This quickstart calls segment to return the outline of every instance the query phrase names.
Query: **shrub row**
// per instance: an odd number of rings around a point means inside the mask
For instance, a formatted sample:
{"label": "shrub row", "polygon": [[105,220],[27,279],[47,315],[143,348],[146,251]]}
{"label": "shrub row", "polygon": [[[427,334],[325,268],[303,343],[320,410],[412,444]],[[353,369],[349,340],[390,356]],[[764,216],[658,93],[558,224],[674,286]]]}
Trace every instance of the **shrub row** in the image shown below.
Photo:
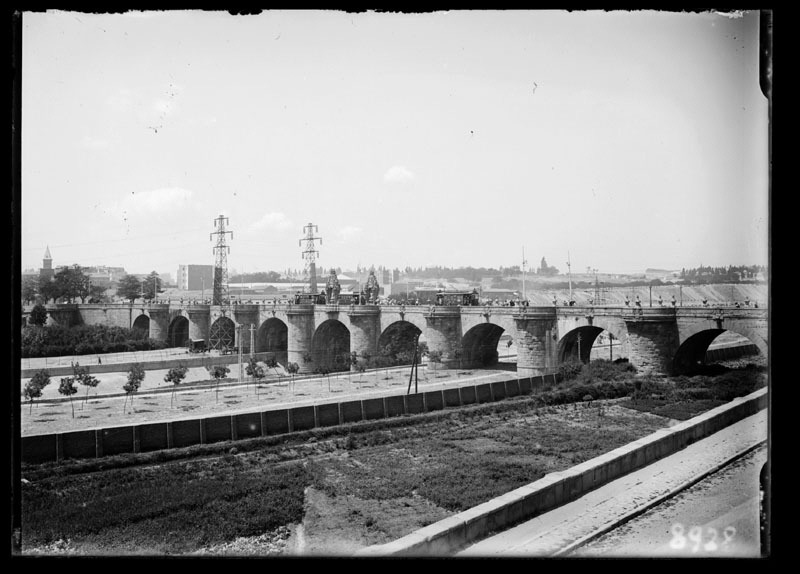
{"label": "shrub row", "polygon": [[53,325],[51,326],[27,326],[23,328],[21,339],[21,355],[24,358],[77,355],[117,352],[127,352],[162,349],[167,347],[167,342],[148,338],[146,331],[105,325],[85,325],[70,327]]}

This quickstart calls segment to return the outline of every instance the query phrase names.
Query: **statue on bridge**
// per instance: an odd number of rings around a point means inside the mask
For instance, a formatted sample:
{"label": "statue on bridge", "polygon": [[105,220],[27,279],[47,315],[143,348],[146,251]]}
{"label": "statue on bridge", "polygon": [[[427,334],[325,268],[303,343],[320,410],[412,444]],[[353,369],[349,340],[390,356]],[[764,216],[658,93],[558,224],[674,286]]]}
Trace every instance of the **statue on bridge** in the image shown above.
{"label": "statue on bridge", "polygon": [[337,277],[335,269],[332,268],[325,287],[326,299],[327,304],[337,304],[341,288],[340,284]]}
{"label": "statue on bridge", "polygon": [[377,301],[379,294],[379,285],[373,269],[371,269],[370,273],[365,286],[365,290],[366,296],[368,303],[373,304]]}

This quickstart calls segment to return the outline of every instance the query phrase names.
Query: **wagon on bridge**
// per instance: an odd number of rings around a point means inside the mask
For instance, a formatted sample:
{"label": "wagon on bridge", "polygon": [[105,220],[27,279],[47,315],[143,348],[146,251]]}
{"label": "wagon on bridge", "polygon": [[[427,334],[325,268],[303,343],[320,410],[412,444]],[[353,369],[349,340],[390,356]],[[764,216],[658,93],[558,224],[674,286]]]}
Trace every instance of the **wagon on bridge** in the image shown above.
{"label": "wagon on bridge", "polygon": [[187,344],[188,352],[193,353],[205,353],[208,349],[205,339],[188,339]]}

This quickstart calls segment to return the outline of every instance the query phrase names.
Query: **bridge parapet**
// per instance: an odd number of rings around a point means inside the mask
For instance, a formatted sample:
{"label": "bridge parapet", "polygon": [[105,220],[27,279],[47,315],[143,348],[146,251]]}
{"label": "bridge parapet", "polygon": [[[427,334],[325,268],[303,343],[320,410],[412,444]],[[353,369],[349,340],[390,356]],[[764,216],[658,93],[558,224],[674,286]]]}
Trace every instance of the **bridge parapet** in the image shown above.
{"label": "bridge parapet", "polygon": [[431,319],[442,317],[460,317],[462,312],[462,308],[458,306],[440,306],[430,305],[432,306],[423,307],[423,314],[426,318]]}
{"label": "bridge parapet", "polygon": [[709,320],[715,319],[721,315],[725,318],[736,319],[757,319],[768,320],[768,309],[762,308],[738,308],[731,306],[726,307],[705,307],[679,308],[677,315],[680,318],[704,319]]}
{"label": "bridge parapet", "polygon": [[381,313],[381,308],[376,305],[356,305],[352,304],[347,306],[346,311],[349,315],[355,317],[359,316],[363,316],[378,317]]}
{"label": "bridge parapet", "polygon": [[676,319],[676,313],[675,309],[651,308],[634,308],[626,309],[622,315],[622,319],[627,322],[656,322],[660,323],[667,322],[674,322]]}
{"label": "bridge parapet", "polygon": [[285,309],[288,316],[313,315],[315,311],[315,306],[311,304],[295,304],[291,305],[288,305]]}

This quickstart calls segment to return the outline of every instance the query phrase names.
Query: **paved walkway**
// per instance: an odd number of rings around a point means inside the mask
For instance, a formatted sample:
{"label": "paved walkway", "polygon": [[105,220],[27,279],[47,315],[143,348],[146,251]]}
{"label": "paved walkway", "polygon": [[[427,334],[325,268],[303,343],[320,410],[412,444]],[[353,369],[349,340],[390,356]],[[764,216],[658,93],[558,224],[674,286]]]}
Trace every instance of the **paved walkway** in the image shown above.
{"label": "paved walkway", "polygon": [[483,540],[457,554],[466,557],[558,556],[603,533],[662,501],[766,440],[768,434],[767,413],[765,409],[641,470],[633,472],[619,479],[588,493],[579,499],[494,536]]}

